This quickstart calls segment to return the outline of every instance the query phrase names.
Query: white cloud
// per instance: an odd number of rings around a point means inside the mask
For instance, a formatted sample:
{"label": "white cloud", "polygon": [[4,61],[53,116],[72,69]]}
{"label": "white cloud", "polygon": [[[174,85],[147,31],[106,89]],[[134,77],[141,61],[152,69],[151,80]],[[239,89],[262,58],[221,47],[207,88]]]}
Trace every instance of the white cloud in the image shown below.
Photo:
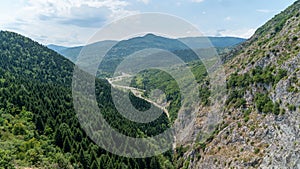
{"label": "white cloud", "polygon": [[224,19],[226,21],[231,21],[233,19],[229,16]]}
{"label": "white cloud", "polygon": [[139,2],[143,2],[145,4],[149,4],[150,0],[136,0]]}
{"label": "white cloud", "polygon": [[192,2],[199,3],[203,2],[205,0],[191,0]]}
{"label": "white cloud", "polygon": [[218,30],[216,36],[230,36],[234,37],[249,38],[255,33],[256,29],[242,29],[232,30],[228,30],[222,29],[224,30]]}
{"label": "white cloud", "polygon": [[255,11],[258,11],[256,12],[265,13],[271,13],[272,11],[268,9],[259,9]]}
{"label": "white cloud", "polygon": [[1,20],[1,29],[14,31],[30,37],[44,44],[53,43],[70,46],[84,44],[101,26],[119,18],[138,13],[138,11],[127,10],[126,7],[130,4],[124,0],[31,0],[25,1],[21,0],[22,5],[13,15]]}
{"label": "white cloud", "polygon": [[[39,16],[49,16],[49,20],[51,18],[56,19],[54,18],[74,19],[74,17],[81,17],[83,18],[88,17],[90,18],[99,16],[100,12],[95,12],[105,9],[107,10],[109,14],[107,19],[114,19],[118,16],[126,16],[132,13],[131,11],[125,10],[125,7],[129,5],[129,3],[125,1],[117,0],[71,0],[73,1],[65,0],[29,0],[27,6],[23,9],[27,12],[31,12]],[[76,10],[78,11],[73,11]]]}

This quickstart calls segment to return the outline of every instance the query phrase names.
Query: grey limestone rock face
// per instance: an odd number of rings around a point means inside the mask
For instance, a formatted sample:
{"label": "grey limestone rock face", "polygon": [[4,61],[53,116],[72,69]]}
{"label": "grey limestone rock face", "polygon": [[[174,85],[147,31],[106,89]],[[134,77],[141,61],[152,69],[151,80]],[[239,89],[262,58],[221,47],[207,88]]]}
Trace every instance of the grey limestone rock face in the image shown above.
{"label": "grey limestone rock face", "polygon": [[[233,56],[228,56],[229,60],[225,64],[228,77],[235,72],[240,75],[250,72],[254,68],[259,67],[263,69],[269,66],[273,67],[275,71],[271,72],[274,76],[276,71],[282,70],[286,71],[286,76],[272,84],[266,83],[262,83],[252,84],[246,87],[243,97],[246,103],[246,107],[236,108],[231,105],[226,105],[221,113],[223,127],[219,127],[213,138],[206,143],[203,149],[199,149],[196,145],[200,143],[198,139],[193,138],[192,148],[186,153],[185,159],[189,159],[189,168],[193,169],[238,168],[286,169],[300,169],[300,61],[300,45],[299,41],[300,37],[300,1],[296,1],[294,4],[281,14],[277,16],[257,31],[255,35],[245,43],[237,48],[240,52],[235,52]],[[256,107],[255,98],[256,94],[264,92],[275,105],[275,102],[279,104],[280,114],[259,112]],[[245,112],[250,106],[251,112],[247,120],[244,116]],[[274,28],[280,20],[284,23],[280,29]],[[194,129],[201,130],[201,123],[195,123]],[[205,112],[205,107],[199,109],[201,115]],[[202,116],[198,116],[196,121],[201,121]],[[283,20],[286,16],[290,17]],[[189,155],[192,151],[193,156]]]}

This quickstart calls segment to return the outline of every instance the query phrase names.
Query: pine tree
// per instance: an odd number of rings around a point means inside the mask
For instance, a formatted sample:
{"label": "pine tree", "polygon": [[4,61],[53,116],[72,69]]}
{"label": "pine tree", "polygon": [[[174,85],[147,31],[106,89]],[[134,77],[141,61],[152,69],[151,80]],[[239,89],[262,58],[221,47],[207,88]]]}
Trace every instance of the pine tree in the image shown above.
{"label": "pine tree", "polygon": [[44,124],[42,119],[41,116],[38,115],[35,119],[35,122],[37,130],[41,133],[44,131]]}
{"label": "pine tree", "polygon": [[93,161],[90,169],[99,169],[100,167],[97,161]]}
{"label": "pine tree", "polygon": [[97,156],[95,152],[94,151],[90,151],[90,162],[92,166],[92,163],[96,161],[97,163]]}
{"label": "pine tree", "polygon": [[55,133],[55,144],[61,148],[63,148],[63,142],[62,131],[58,129],[57,129]]}
{"label": "pine tree", "polygon": [[160,169],[160,165],[156,158],[154,157],[152,157],[150,163],[150,169]]}
{"label": "pine tree", "polygon": [[70,141],[68,137],[66,137],[64,143],[63,144],[63,148],[64,152],[71,152],[71,146]]}
{"label": "pine tree", "polygon": [[84,153],[82,149],[80,151],[80,155],[79,159],[81,164],[83,167],[83,168],[87,168],[87,161],[86,161]]}
{"label": "pine tree", "polygon": [[107,155],[103,155],[100,157],[99,164],[101,169],[105,169],[107,165],[106,166],[107,162],[107,158],[108,159]]}

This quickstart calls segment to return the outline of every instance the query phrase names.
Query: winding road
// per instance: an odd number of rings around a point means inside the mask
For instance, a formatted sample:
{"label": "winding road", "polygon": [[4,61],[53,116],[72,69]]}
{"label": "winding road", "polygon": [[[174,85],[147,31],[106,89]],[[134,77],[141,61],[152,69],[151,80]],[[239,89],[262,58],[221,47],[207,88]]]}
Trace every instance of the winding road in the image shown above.
{"label": "winding road", "polygon": [[166,107],[167,106],[163,106],[149,99],[142,96],[143,92],[145,92],[145,90],[140,89],[132,87],[119,85],[113,84],[113,82],[119,81],[123,79],[124,78],[130,77],[130,75],[126,75],[128,74],[112,78],[106,78],[106,80],[110,83],[112,87],[117,88],[119,88],[129,90],[137,97],[142,99],[148,102],[161,109],[165,113],[169,120],[170,120],[170,116],[168,111]]}

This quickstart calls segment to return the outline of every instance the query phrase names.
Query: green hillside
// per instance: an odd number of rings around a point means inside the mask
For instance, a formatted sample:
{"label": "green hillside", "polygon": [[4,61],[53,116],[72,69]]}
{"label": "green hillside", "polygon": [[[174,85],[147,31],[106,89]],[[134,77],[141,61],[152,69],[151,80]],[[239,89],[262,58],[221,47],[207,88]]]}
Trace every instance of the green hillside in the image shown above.
{"label": "green hillside", "polygon": [[[81,128],[74,111],[71,93],[71,83],[73,67],[73,63],[49,49],[29,39],[15,33],[2,31],[0,34],[1,39],[0,50],[1,55],[0,70],[0,111],[0,120],[1,124],[0,137],[0,144],[3,145],[0,155],[0,163],[11,168],[17,167],[60,168],[152,168],[154,164],[161,166],[171,165],[172,156],[164,156],[142,159],[135,159],[125,158],[110,154],[92,142]],[[96,80],[96,94],[101,102],[100,106],[104,116],[111,125],[122,133],[129,136],[142,137],[153,135],[160,133],[167,128],[169,122],[166,117],[162,115],[159,119],[148,124],[136,124],[123,118],[113,106],[110,94],[110,85],[104,80]],[[149,104],[139,99],[134,97],[133,103],[138,104],[141,109],[149,107]]]}

